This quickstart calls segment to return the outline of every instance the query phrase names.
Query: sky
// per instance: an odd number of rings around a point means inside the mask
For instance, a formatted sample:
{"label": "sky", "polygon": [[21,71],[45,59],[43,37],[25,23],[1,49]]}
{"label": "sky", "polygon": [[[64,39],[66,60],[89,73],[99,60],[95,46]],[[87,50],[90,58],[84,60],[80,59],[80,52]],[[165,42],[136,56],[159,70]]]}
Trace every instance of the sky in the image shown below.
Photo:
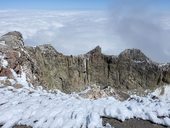
{"label": "sky", "polygon": [[68,10],[73,9],[73,10],[77,9],[86,10],[92,10],[107,9],[108,5],[113,1],[111,0],[1,0],[1,4],[0,7],[4,9],[8,8],[9,9],[42,9],[55,9]]}
{"label": "sky", "polygon": [[101,0],[0,0],[0,36],[7,32],[16,30],[22,32],[26,45],[40,45],[46,43],[52,44],[58,51],[68,55],[72,54],[73,55],[83,54],[94,48],[95,46],[100,45],[104,54],[113,55],[117,55],[124,50],[128,48],[135,48],[140,49],[150,58],[154,61],[161,62],[170,62],[170,0]]}
{"label": "sky", "polygon": [[144,7],[150,6],[151,8],[158,9],[169,10],[169,6],[170,2],[169,0],[137,0],[139,1],[133,0],[0,0],[1,3],[0,6],[1,9],[54,9],[69,10],[71,9],[76,10],[74,9],[81,10],[97,10],[108,9],[108,7],[113,8],[114,8],[122,6],[131,7],[135,7],[146,6]]}

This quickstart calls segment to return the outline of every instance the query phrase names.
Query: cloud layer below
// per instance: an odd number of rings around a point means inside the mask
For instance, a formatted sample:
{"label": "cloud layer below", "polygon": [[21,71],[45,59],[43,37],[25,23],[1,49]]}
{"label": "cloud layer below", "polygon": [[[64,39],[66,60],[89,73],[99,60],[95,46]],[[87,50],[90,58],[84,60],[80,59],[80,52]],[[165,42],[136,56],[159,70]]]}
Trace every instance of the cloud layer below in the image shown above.
{"label": "cloud layer below", "polygon": [[170,62],[170,15],[167,13],[160,13],[156,15],[154,13],[137,12],[132,11],[127,12],[112,10],[108,12],[96,11],[70,11],[34,11],[36,10],[28,11],[6,10],[0,10],[0,34],[2,35],[7,32],[16,30],[22,32],[27,45],[37,45],[46,43],[50,43],[59,51],[69,55],[70,54],[76,55],[85,53],[99,44],[101,46],[105,54],[119,54],[123,50],[127,48],[138,48],[145,52],[149,57],[156,61],[163,62]]}

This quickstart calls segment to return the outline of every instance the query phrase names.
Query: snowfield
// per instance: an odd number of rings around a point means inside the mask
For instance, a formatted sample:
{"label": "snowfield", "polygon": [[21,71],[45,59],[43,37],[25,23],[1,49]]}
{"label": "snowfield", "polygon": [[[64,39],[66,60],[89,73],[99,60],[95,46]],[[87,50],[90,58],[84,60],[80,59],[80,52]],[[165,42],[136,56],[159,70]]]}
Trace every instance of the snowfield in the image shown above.
{"label": "snowfield", "polygon": [[162,92],[158,89],[153,93],[145,97],[132,96],[127,100],[122,102],[117,100],[113,97],[103,98],[96,100],[84,99],[75,94],[66,94],[59,92],[52,93],[39,89],[25,88],[17,89],[10,87],[0,88],[0,123],[3,127],[1,128],[9,128],[17,124],[22,124],[34,127],[35,128],[72,128],[70,127],[76,128],[80,128],[80,127],[84,128],[88,127],[89,128],[102,128],[102,121],[101,117],[111,117],[116,118],[123,121],[126,119],[135,118],[140,118],[146,120],[150,120],[156,123],[165,125],[170,126],[170,100],[168,92],[170,89],[167,85],[164,89],[164,95],[160,96],[158,95]]}

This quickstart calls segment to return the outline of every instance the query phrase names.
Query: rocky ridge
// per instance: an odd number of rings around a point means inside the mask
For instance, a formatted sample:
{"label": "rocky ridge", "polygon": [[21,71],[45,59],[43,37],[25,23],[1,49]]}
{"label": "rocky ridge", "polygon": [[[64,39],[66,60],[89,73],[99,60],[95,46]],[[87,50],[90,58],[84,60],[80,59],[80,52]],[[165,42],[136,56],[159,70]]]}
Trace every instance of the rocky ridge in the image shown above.
{"label": "rocky ridge", "polygon": [[[24,44],[24,40],[21,33],[14,31],[1,36],[0,41],[0,54],[8,63],[8,67],[0,67],[0,76],[6,76],[9,78],[4,82],[8,85],[12,84],[10,80],[13,76],[13,75],[10,69],[12,69],[18,74],[25,71],[26,75],[27,81],[34,86],[40,85],[48,89],[58,89],[64,92],[69,93],[76,91],[80,91],[84,89],[89,85],[95,84],[101,88],[99,89],[104,89],[108,87],[124,91],[130,90],[134,90],[143,91],[147,89],[153,89],[159,86],[170,83],[170,64],[166,64],[162,65],[151,60],[143,53],[138,49],[127,49],[121,53],[117,56],[112,56],[103,54],[100,47],[98,46],[92,50],[83,55],[75,56],[70,55],[70,56],[63,55],[63,54],[56,51],[54,47],[49,44],[42,45],[34,47],[26,46]],[[16,83],[16,87],[23,86]]]}

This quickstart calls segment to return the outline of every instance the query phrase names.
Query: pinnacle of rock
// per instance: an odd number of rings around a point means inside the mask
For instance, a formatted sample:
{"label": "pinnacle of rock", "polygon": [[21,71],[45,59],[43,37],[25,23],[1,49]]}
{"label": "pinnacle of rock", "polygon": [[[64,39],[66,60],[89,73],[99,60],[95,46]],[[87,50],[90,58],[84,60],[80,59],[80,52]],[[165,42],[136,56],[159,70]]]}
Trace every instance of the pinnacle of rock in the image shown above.
{"label": "pinnacle of rock", "polygon": [[92,54],[90,55],[97,54],[101,54],[101,47],[100,46],[96,46],[96,47],[87,53],[88,54]]}
{"label": "pinnacle of rock", "polygon": [[15,48],[22,47],[24,46],[23,37],[21,33],[17,31],[12,31],[14,32],[9,32],[0,37],[0,45],[5,45],[9,47]]}

